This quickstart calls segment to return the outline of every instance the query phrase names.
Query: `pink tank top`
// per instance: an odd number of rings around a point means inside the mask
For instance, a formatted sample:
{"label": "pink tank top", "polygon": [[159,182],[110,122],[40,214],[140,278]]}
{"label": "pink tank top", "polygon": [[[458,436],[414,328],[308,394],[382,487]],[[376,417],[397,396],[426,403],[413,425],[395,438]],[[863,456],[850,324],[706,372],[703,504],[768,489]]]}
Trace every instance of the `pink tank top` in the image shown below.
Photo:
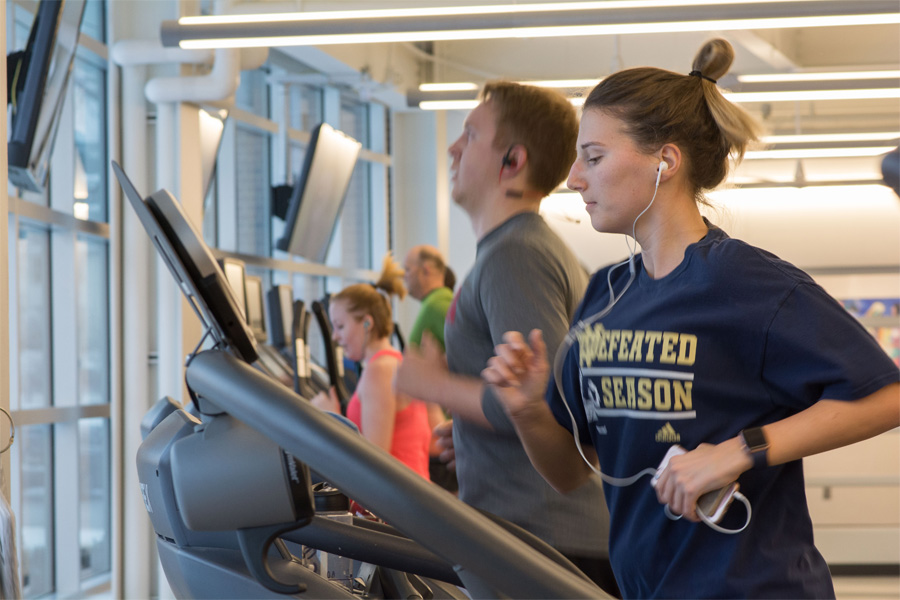
{"label": "pink tank top", "polygon": [[[393,436],[390,451],[392,455],[423,477],[430,480],[429,473],[429,449],[431,438],[431,429],[429,425],[426,405],[420,400],[412,399],[406,407],[396,413]],[[348,404],[346,416],[362,430],[361,417],[361,403],[358,393],[354,392]],[[381,355],[392,355],[402,362],[402,355],[399,351],[392,349],[385,349],[376,353],[369,362]]]}

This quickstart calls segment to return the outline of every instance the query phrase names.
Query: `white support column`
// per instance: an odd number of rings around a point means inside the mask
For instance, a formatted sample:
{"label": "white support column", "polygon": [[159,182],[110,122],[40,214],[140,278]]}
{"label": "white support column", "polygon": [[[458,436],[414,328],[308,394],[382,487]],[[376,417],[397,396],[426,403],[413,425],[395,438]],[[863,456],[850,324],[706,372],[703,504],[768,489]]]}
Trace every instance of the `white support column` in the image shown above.
{"label": "white support column", "polygon": [[437,235],[436,246],[444,257],[449,257],[450,245],[450,212],[450,188],[449,177],[450,163],[448,151],[447,119],[445,111],[438,111],[436,116],[435,139],[436,169],[435,194],[436,200],[436,223]]}
{"label": "white support column", "polygon": [[[181,344],[182,336],[181,293],[175,281],[160,257],[156,257],[157,316],[158,396],[168,395],[182,402],[186,396],[183,392],[183,369],[184,357]],[[157,104],[156,137],[156,152],[157,183],[154,189],[164,188],[176,195],[179,188],[178,177],[179,146],[177,142],[178,112],[178,105],[171,103]]]}
{"label": "white support column", "polygon": [[[394,247],[398,260],[402,262],[408,250],[415,245],[424,244],[438,245],[436,192],[437,188],[436,169],[438,148],[436,133],[436,119],[438,113],[429,111],[396,113],[393,118],[393,217]],[[396,318],[402,331],[410,332],[420,305],[414,301],[404,301],[399,304]]]}
{"label": "white support column", "polygon": [[[336,87],[327,86],[322,89],[322,121],[336,129],[341,130],[341,97],[340,92]],[[342,247],[342,217],[337,224],[331,243],[326,265],[340,268],[343,262]],[[333,293],[341,290],[344,284],[340,277],[327,277],[326,282],[326,290]]]}
{"label": "white support column", "polygon": [[[134,462],[140,442],[140,422],[155,400],[155,387],[151,374],[151,355],[154,351],[150,333],[153,316],[153,281],[155,253],[144,229],[133,210],[115,186],[116,192],[112,197],[122,204],[122,241],[121,275],[122,287],[122,346],[123,384],[121,451],[120,473],[122,505],[121,531],[115,538],[114,566],[119,559],[122,566],[113,572],[122,574],[120,583],[114,578],[114,597],[133,598],[146,597],[151,591],[151,575],[155,570],[155,538],[140,491],[138,476]],[[150,147],[147,131],[147,110],[143,90],[147,76],[145,67],[122,68],[121,119],[123,147],[122,152],[123,168],[141,194],[151,194],[147,152]]]}
{"label": "white support column", "polygon": [[216,218],[217,244],[220,249],[228,251],[237,251],[237,189],[236,174],[239,149],[236,147],[237,127],[233,119],[228,119],[226,123],[217,163],[216,175],[217,181],[217,209]]}
{"label": "white support column", "polygon": [[[389,203],[387,181],[387,166],[380,163],[373,162],[369,164],[370,180],[371,220],[370,254],[373,260],[373,268],[379,268],[380,260],[391,247],[391,242],[389,238],[388,209]],[[386,108],[382,105],[370,102],[367,107],[370,148],[373,152],[385,153],[387,149],[386,130]],[[395,258],[402,263],[403,256],[399,256],[399,249],[395,254]]]}

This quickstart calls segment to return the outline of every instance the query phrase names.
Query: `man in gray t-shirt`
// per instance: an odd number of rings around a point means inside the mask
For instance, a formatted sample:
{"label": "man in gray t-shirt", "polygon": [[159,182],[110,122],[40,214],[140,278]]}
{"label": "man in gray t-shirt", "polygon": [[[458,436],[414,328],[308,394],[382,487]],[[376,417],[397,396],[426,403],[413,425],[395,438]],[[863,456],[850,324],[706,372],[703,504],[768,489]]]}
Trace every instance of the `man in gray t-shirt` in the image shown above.
{"label": "man in gray t-shirt", "polygon": [[509,520],[543,539],[568,557],[609,593],[619,594],[608,561],[608,518],[599,478],[595,476],[579,488],[563,496],[550,487],[531,464],[506,413],[480,375],[506,331],[541,330],[551,352],[562,342],[587,284],[587,276],[572,253],[538,213],[541,200],[563,181],[575,157],[578,123],[573,107],[557,92],[506,82],[487,83],[480,104],[467,116],[462,136],[451,146],[453,199],[469,216],[478,241],[475,265],[463,282],[448,311],[445,324],[446,367],[435,345],[423,340],[422,348],[409,347],[397,375],[398,391],[442,406],[453,414],[453,439],[460,498],[466,503]]}

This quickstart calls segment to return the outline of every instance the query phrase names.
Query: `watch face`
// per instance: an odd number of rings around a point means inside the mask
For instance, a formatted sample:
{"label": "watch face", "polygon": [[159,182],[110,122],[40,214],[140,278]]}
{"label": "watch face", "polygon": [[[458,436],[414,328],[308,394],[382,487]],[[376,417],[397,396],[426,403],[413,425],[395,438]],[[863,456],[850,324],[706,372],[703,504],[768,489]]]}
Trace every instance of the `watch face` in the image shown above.
{"label": "watch face", "polygon": [[749,428],[742,431],[741,434],[745,444],[751,452],[759,451],[768,447],[768,442],[761,428]]}

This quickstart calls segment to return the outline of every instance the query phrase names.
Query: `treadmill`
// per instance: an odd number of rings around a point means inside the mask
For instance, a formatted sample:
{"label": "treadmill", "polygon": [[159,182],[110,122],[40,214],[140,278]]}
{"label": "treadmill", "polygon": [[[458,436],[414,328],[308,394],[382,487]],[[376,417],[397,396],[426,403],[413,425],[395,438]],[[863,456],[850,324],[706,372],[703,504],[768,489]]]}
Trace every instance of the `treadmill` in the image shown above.
{"label": "treadmill", "polygon": [[[204,326],[205,334],[186,364],[186,384],[193,404],[189,411],[164,398],[147,415],[137,464],[142,495],[156,534],[160,560],[171,588],[178,598],[439,598],[610,598],[555,550],[516,527],[478,511],[421,477],[344,425],[252,366],[258,357],[256,340],[242,316],[221,269],[174,197],[163,189],[143,199],[116,163],[112,167],[128,199],[155,246]],[[330,519],[335,507],[320,501],[310,483],[310,468],[327,479],[330,485],[378,514],[388,524]],[[354,560],[353,576],[347,581],[336,581],[330,572],[317,572],[289,549],[288,542]]]}

